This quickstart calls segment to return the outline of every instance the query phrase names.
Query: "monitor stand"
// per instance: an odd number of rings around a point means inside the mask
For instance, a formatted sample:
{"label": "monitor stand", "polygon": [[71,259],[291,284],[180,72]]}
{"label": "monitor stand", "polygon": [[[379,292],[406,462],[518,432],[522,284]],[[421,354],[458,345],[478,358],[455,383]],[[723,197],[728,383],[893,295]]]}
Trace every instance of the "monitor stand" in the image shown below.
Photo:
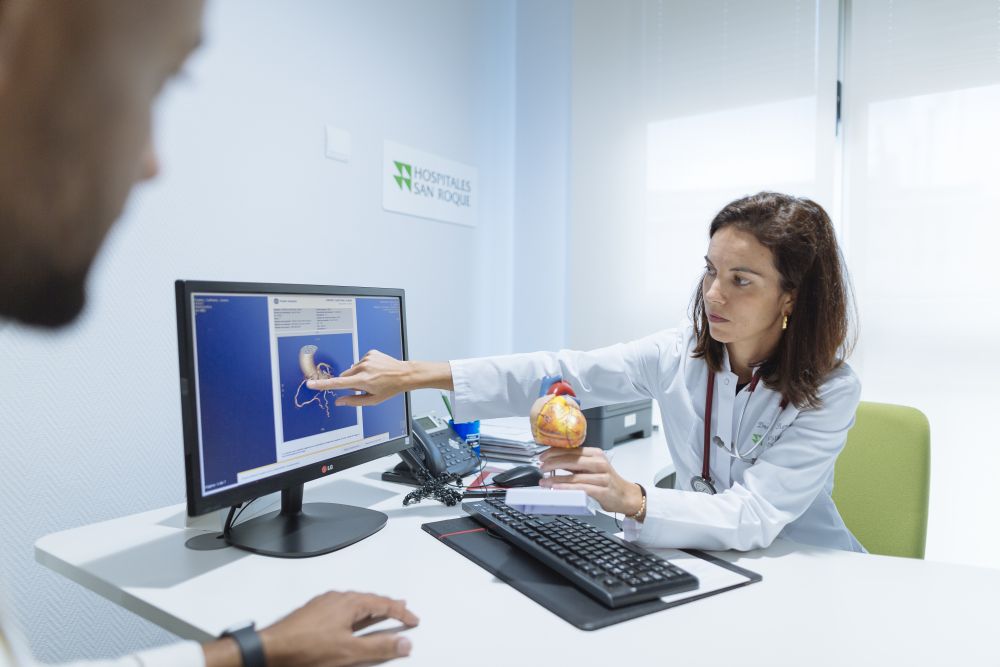
{"label": "monitor stand", "polygon": [[281,509],[225,528],[224,533],[226,541],[231,545],[251,552],[274,557],[297,558],[314,556],[334,551],[359,541],[379,531],[387,523],[387,515],[378,511],[349,505],[330,503],[303,503],[303,484],[281,490]]}

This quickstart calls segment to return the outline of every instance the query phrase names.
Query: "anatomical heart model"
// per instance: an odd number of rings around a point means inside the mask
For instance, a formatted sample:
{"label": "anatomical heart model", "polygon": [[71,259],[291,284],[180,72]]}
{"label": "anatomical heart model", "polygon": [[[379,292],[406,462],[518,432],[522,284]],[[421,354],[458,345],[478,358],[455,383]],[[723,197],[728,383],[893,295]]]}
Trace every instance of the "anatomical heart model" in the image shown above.
{"label": "anatomical heart model", "polygon": [[[542,445],[561,448],[576,448],[582,445],[586,437],[586,421],[572,387],[560,377],[543,377],[539,398],[532,405],[529,418],[534,441]],[[508,489],[505,502],[510,506],[528,514],[594,514],[597,504],[589,498],[583,490],[530,487]]]}
{"label": "anatomical heart model", "polygon": [[579,402],[571,386],[557,376],[543,378],[540,397],[532,404],[529,419],[533,438],[537,443],[548,446],[564,448],[573,448],[581,446],[586,437],[586,419],[581,410]]}

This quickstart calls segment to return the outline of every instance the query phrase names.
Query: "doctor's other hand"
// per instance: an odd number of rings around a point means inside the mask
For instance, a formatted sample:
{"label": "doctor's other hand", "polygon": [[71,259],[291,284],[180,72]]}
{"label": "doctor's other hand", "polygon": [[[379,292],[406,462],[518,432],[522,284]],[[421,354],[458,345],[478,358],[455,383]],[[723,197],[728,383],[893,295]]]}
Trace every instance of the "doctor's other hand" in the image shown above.
{"label": "doctor's other hand", "polygon": [[335,403],[339,406],[366,406],[380,403],[402,392],[423,388],[454,390],[449,362],[432,362],[402,361],[376,350],[370,350],[355,364],[337,377],[307,381],[307,388],[318,391],[348,389],[362,393],[338,397]]}
{"label": "doctor's other hand", "polygon": [[351,592],[329,592],[315,598],[283,619],[260,631],[268,665],[287,667],[343,666],[384,661],[409,655],[411,648],[410,639],[391,631],[373,633],[358,637],[355,633],[369,626],[387,619],[395,619],[407,627],[415,627],[420,621],[406,606],[404,601],[371,594]]}
{"label": "doctor's other hand", "polygon": [[538,484],[544,488],[582,490],[599,503],[605,511],[633,515],[641,509],[642,493],[638,485],[623,478],[614,470],[602,449],[593,447],[582,447],[569,449],[552,447],[539,456],[542,472],[561,470],[571,473],[542,478]]}

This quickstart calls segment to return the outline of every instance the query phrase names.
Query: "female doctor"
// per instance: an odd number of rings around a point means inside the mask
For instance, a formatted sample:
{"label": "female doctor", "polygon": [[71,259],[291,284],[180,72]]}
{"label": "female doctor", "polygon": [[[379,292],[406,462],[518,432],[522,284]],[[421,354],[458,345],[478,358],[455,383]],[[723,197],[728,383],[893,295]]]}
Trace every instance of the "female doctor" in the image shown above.
{"label": "female doctor", "polygon": [[315,388],[350,388],[364,393],[337,399],[339,405],[371,405],[402,391],[426,387],[452,390],[455,421],[528,414],[544,376],[560,375],[571,383],[584,407],[648,398],[659,401],[668,449],[677,471],[675,489],[648,489],[620,477],[599,448],[550,449],[541,456],[543,471],[563,471],[540,484],[557,489],[582,489],[607,511],[625,514],[625,537],[645,546],[748,550],[768,546],[778,535],[802,543],[856,551],[865,550],[845,526],[832,499],[835,460],[844,445],[859,401],[860,382],[844,359],[849,352],[848,325],[849,292],[831,222],[822,207],[808,200],[766,192],[730,202],[712,221],[703,277],[692,303],[692,325],[588,352],[565,350],[443,362],[405,362],[371,351],[341,377],[316,383]]}

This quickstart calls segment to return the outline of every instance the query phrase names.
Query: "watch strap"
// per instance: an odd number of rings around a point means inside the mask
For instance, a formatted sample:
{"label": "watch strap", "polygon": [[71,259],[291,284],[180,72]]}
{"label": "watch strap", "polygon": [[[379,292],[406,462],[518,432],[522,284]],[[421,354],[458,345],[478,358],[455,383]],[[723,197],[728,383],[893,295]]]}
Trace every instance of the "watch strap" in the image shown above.
{"label": "watch strap", "polygon": [[267,667],[266,657],[262,641],[253,624],[251,624],[235,630],[228,630],[223,633],[221,637],[231,637],[236,641],[241,655],[244,667]]}

